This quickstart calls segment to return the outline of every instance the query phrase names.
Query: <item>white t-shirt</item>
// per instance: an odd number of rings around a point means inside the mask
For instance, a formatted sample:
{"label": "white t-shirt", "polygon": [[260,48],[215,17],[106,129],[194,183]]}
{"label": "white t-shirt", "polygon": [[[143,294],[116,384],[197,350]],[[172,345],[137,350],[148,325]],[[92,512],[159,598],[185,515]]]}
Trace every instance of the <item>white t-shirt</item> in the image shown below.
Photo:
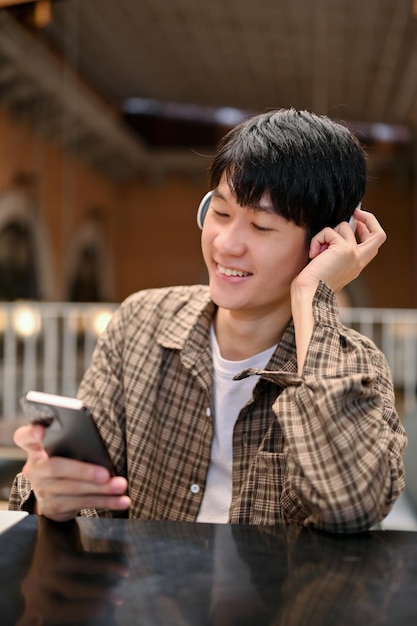
{"label": "white t-shirt", "polygon": [[252,391],[258,379],[252,376],[234,382],[233,377],[244,369],[251,368],[264,368],[270,359],[276,346],[270,348],[245,360],[239,361],[228,361],[221,356],[214,330],[212,325],[211,332],[212,355],[214,372],[213,387],[213,423],[214,433],[211,451],[211,458],[207,478],[205,491],[197,518],[197,522],[220,523],[227,523],[232,494],[233,436],[234,427],[241,409],[252,397]]}

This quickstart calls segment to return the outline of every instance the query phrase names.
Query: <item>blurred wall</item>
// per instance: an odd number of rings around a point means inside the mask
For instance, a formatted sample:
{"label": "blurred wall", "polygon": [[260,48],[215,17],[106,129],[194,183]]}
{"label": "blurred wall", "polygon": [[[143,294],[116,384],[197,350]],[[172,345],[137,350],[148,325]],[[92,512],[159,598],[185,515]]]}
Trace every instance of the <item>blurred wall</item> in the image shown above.
{"label": "blurred wall", "polygon": [[142,288],[163,286],[175,284],[190,284],[206,281],[205,268],[201,253],[200,242],[200,231],[196,222],[197,209],[202,196],[208,191],[206,176],[203,172],[198,181],[188,176],[168,176],[158,182],[145,179],[138,181],[124,189],[122,193],[117,230],[117,240],[118,286],[120,297]]}
{"label": "blurred wall", "polygon": [[50,299],[60,299],[64,297],[65,285],[66,259],[73,240],[86,217],[93,208],[99,206],[103,214],[103,232],[109,247],[109,254],[113,256],[113,236],[116,214],[114,210],[120,191],[116,186],[83,164],[81,159],[64,153],[59,147],[39,136],[25,123],[10,117],[7,111],[0,109],[0,196],[17,184],[21,185],[23,179],[38,220],[42,225],[50,255],[49,261],[52,266],[54,282]]}
{"label": "blurred wall", "polygon": [[417,307],[417,208],[416,185],[413,146],[380,146],[369,149],[369,172],[367,190],[363,204],[364,208],[375,213],[387,233],[387,240],[374,261],[365,269],[364,276],[373,306],[411,308]]}

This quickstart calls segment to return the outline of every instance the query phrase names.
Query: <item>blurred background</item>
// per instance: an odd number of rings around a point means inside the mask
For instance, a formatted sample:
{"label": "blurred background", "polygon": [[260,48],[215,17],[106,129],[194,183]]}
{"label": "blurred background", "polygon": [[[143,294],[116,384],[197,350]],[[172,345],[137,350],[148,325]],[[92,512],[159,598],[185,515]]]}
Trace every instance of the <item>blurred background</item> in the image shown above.
{"label": "blurred background", "polygon": [[0,417],[0,439],[6,441],[20,414],[18,398],[29,387],[73,395],[98,335],[116,304],[136,289],[206,281],[196,217],[197,205],[208,189],[207,172],[218,139],[243,118],[272,108],[295,107],[325,114],[351,128],[369,153],[369,182],[363,207],[375,213],[389,235],[377,258],[342,295],[345,320],[373,338],[387,354],[394,376],[402,415],[415,411],[417,368],[417,152],[417,0],[139,0],[0,0]]}

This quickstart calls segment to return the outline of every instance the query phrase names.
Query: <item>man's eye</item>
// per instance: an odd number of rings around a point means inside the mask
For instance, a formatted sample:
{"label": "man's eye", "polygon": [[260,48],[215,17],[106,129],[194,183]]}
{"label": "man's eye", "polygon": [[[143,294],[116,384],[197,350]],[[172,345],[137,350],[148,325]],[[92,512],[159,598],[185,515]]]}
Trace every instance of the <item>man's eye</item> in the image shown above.
{"label": "man's eye", "polygon": [[229,214],[222,212],[213,209],[214,214],[217,216],[221,218],[224,218],[229,217]]}
{"label": "man's eye", "polygon": [[263,227],[259,225],[255,224],[253,224],[254,227],[257,231],[262,232],[268,232],[272,229],[265,227]]}

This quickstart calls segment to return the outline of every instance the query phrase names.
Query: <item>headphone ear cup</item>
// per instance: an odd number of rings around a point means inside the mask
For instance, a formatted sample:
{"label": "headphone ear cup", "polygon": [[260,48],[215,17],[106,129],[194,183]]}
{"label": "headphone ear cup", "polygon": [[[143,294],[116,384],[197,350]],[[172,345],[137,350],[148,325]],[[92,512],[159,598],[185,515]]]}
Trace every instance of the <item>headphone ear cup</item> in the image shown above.
{"label": "headphone ear cup", "polygon": [[197,223],[200,229],[203,229],[204,220],[210,205],[211,199],[214,191],[208,191],[205,195],[201,201],[198,208],[197,215]]}

